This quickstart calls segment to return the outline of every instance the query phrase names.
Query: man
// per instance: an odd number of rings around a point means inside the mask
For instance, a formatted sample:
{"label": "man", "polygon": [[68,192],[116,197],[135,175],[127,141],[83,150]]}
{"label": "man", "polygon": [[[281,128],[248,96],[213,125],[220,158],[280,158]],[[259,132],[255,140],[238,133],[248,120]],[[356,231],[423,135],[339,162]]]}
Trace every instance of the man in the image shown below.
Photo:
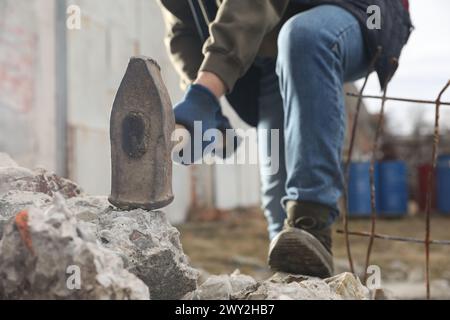
{"label": "man", "polygon": [[[219,8],[207,29],[199,25],[203,14],[206,20],[213,1],[204,0],[199,9],[195,0],[160,0],[168,30],[167,44],[171,57],[185,84],[189,84],[185,97],[174,109],[177,124],[183,125],[190,133],[194,131],[194,121],[201,121],[203,131],[213,128],[224,129],[231,128],[228,120],[223,116],[218,99],[225,95],[242,118],[261,132],[265,129],[280,129],[282,138],[280,149],[280,170],[274,175],[261,168],[262,200],[268,222],[271,241],[269,252],[269,265],[275,270],[328,278],[333,272],[331,244],[331,226],[339,214],[337,205],[342,189],[341,153],[345,129],[345,114],[343,90],[343,82],[356,80],[367,74],[371,59],[381,50],[375,68],[383,89],[397,68],[391,61],[399,58],[402,48],[408,39],[411,28],[407,0],[230,0],[218,1]],[[367,27],[369,7],[375,5],[381,12],[380,29]],[[271,138],[259,134],[259,157],[267,156]]]}

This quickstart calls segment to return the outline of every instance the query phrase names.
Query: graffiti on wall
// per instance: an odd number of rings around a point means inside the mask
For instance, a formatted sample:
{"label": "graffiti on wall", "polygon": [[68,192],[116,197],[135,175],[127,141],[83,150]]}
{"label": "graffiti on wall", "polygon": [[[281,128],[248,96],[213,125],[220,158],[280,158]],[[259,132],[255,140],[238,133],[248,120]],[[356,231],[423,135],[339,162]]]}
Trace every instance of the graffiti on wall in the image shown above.
{"label": "graffiti on wall", "polygon": [[36,56],[38,49],[38,35],[36,31],[36,18],[34,8],[33,1],[23,0],[0,0],[0,108],[8,108],[20,113],[27,113],[32,109],[35,90],[35,79],[37,60]]}

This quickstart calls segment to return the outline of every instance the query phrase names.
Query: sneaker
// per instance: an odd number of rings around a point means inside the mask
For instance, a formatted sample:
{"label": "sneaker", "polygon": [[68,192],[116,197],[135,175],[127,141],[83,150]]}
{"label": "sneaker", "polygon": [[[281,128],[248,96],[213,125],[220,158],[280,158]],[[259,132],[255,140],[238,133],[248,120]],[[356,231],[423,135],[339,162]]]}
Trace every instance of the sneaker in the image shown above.
{"label": "sneaker", "polygon": [[270,245],[268,263],[272,270],[296,274],[325,278],[332,276],[333,272],[333,264],[331,230],[329,220],[330,208],[316,203],[289,201],[287,204],[287,217],[283,231],[278,234],[272,241]]}

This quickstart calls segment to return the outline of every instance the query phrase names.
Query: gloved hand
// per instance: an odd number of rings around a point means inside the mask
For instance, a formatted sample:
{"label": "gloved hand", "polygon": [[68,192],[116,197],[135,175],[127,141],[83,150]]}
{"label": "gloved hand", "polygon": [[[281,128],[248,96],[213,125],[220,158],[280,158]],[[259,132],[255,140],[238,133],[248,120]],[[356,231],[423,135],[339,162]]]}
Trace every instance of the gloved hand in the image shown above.
{"label": "gloved hand", "polygon": [[[229,149],[236,150],[242,139],[231,139],[234,141],[203,141],[203,136],[206,131],[210,129],[219,129],[222,133],[224,138],[226,138],[226,129],[233,129],[228,119],[223,115],[219,101],[213,93],[207,88],[198,84],[192,84],[188,89],[182,101],[175,106],[174,111],[176,123],[186,128],[190,134],[191,138],[191,155],[190,160],[192,164],[203,156],[203,150],[212,143],[216,143],[218,147],[220,144],[225,148],[226,152],[222,150],[216,150],[219,156],[226,158],[232,154]],[[202,144],[196,143],[202,146],[202,153],[197,155],[194,151],[194,139],[200,139]],[[194,123],[198,121],[201,122],[201,131],[195,133],[195,128]]]}

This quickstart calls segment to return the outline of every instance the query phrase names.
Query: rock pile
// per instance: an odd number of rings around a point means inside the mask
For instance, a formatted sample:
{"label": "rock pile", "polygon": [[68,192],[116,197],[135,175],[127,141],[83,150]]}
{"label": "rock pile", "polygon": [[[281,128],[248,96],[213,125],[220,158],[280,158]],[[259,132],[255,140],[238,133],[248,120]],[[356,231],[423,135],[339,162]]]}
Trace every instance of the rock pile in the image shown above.
{"label": "rock pile", "polygon": [[[44,171],[33,171],[17,166],[8,156],[0,155],[0,164],[0,267],[3,273],[0,277],[0,297],[18,299],[40,299],[44,297],[51,299],[80,298],[99,299],[106,298],[129,299],[146,298],[142,291],[142,281],[153,299],[178,299],[187,293],[196,289],[199,273],[189,266],[188,260],[183,252],[177,229],[171,226],[162,212],[149,212],[142,210],[122,212],[112,208],[105,197],[94,197],[85,195],[75,183]],[[67,264],[78,262],[82,275],[86,272],[93,277],[81,282],[90,286],[75,293],[64,291]],[[118,292],[117,285],[111,284],[113,291],[94,290],[95,276],[99,279],[105,279],[104,272],[119,283],[128,277],[127,272],[137,277],[139,281],[129,281],[131,288],[121,288],[129,291],[128,295]],[[24,214],[27,218],[22,222],[32,242],[33,255],[29,250],[24,250],[23,240],[15,222]],[[33,266],[43,268],[37,276]],[[99,267],[103,266],[108,267],[106,271]],[[48,287],[52,283],[58,287]],[[36,230],[35,222],[40,226]],[[83,290],[90,291],[89,296]],[[12,287],[18,288],[13,293]],[[37,262],[45,262],[42,266]]]}
{"label": "rock pile", "polygon": [[149,291],[147,286],[139,279],[124,268],[122,260],[114,253],[101,247],[91,240],[96,238],[88,229],[83,229],[82,224],[78,224],[71,212],[65,209],[62,201],[58,201],[45,212],[39,209],[25,210],[19,213],[6,224],[3,237],[0,243],[0,298],[7,299],[149,299]]}
{"label": "rock pile", "polygon": [[0,299],[195,299],[369,299],[370,293],[353,275],[345,273],[326,280],[277,273],[269,280],[258,282],[251,277],[236,272],[232,275],[210,276],[201,286],[196,287],[201,272],[191,267],[181,245],[178,232],[168,221],[162,212],[151,212],[142,210],[120,211],[110,205],[106,198],[85,195],[75,183],[43,170],[33,171],[20,167],[5,154],[0,154]]}
{"label": "rock pile", "polygon": [[367,300],[371,298],[371,294],[369,290],[361,284],[358,278],[349,273],[344,273],[325,280],[304,276],[292,275],[280,273],[276,274],[266,281],[258,282],[249,276],[243,275],[237,271],[231,275],[212,276],[208,279],[196,290],[186,295],[183,299],[190,300],[299,300]]}

